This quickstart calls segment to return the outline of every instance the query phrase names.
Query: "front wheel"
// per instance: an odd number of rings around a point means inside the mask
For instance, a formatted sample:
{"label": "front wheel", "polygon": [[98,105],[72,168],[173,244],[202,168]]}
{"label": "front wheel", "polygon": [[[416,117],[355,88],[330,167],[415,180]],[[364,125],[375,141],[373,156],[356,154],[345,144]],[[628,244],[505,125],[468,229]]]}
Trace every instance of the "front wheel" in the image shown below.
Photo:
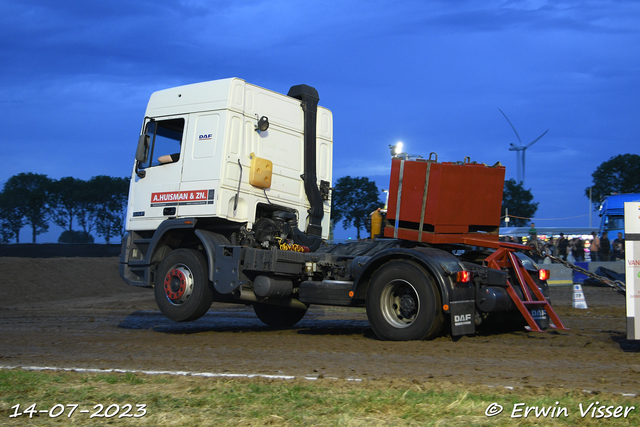
{"label": "front wheel", "polygon": [[258,318],[264,323],[269,326],[277,328],[285,328],[292,327],[302,319],[306,313],[307,309],[303,309],[258,303],[252,305]]}
{"label": "front wheel", "polygon": [[155,277],[154,290],[156,302],[161,312],[170,319],[176,321],[191,321],[202,317],[209,309],[213,301],[213,289],[208,277],[206,260],[200,252],[190,249],[178,249],[170,253],[158,266]]}
{"label": "front wheel", "polygon": [[383,265],[374,275],[367,291],[366,304],[367,315],[372,328],[378,337],[383,340],[394,340],[398,341],[432,339],[441,333],[443,321],[441,298],[433,279],[425,270],[413,262],[404,260],[396,260]]}

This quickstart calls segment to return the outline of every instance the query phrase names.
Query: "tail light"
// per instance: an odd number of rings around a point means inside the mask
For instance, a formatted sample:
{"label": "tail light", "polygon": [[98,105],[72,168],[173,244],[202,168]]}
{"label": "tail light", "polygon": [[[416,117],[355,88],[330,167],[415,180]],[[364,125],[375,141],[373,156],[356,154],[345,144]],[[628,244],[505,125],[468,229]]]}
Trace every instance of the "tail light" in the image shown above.
{"label": "tail light", "polygon": [[539,280],[541,281],[545,281],[549,279],[550,277],[550,270],[545,269],[541,269],[538,271],[539,275]]}
{"label": "tail light", "polygon": [[471,281],[472,279],[472,273],[469,271],[460,271],[456,273],[456,281],[462,283],[466,283]]}

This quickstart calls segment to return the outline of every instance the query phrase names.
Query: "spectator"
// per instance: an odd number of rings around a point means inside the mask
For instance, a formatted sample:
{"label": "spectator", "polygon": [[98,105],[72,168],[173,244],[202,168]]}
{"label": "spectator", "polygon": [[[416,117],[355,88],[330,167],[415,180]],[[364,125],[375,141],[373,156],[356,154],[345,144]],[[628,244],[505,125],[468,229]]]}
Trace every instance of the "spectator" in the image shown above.
{"label": "spectator", "polygon": [[551,245],[547,243],[544,248],[545,251],[547,256],[545,258],[544,257],[543,264],[550,264],[552,263],[551,258],[547,255],[552,255],[553,250]]}
{"label": "spectator", "polygon": [[557,252],[560,257],[564,260],[566,261],[567,259],[567,248],[569,244],[568,239],[565,238],[563,233],[560,233],[560,236],[557,242],[558,251]]}
{"label": "spectator", "polygon": [[578,238],[572,240],[572,253],[574,258],[576,262],[580,262],[584,261],[584,244],[582,240]]}
{"label": "spectator", "polygon": [[608,232],[604,231],[600,239],[600,244],[599,257],[601,261],[610,261],[610,252],[611,246],[610,241],[608,238]]}
{"label": "spectator", "polygon": [[569,263],[574,264],[576,261],[574,254],[575,240],[576,239],[572,239],[568,244],[566,250],[566,259]]}
{"label": "spectator", "polygon": [[552,236],[545,244],[545,251],[550,255],[554,255],[556,252],[556,247],[554,243]]}
{"label": "spectator", "polygon": [[590,257],[592,262],[599,261],[600,240],[596,232],[591,233],[593,237],[590,248]]}
{"label": "spectator", "polygon": [[535,227],[535,223],[531,223],[531,227],[528,231],[530,238],[534,240],[537,239],[537,230]]}
{"label": "spectator", "polygon": [[613,250],[611,256],[612,261],[625,260],[625,241],[621,232],[618,232],[617,238],[613,241],[612,246]]}

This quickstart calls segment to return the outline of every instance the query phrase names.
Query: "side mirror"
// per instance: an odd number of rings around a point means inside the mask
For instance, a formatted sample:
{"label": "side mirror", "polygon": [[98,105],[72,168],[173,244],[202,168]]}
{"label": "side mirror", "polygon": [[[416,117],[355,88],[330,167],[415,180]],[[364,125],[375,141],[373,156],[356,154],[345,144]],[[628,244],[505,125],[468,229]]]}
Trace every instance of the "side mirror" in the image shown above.
{"label": "side mirror", "polygon": [[135,158],[139,163],[143,163],[147,161],[150,138],[148,134],[140,135],[137,147]]}

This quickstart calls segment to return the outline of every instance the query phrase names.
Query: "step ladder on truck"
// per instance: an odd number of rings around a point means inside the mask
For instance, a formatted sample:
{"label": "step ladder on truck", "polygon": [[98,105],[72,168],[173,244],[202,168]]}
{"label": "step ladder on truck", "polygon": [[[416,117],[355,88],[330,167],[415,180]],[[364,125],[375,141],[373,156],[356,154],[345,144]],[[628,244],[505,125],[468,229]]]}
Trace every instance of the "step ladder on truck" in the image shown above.
{"label": "step ladder on truck", "polygon": [[564,328],[548,301],[547,270],[541,270],[522,252],[529,247],[500,242],[498,236],[505,167],[471,162],[437,162],[437,158],[419,159],[393,158],[391,167],[389,208],[383,224],[383,238],[346,245],[327,245],[331,204],[333,126],[331,111],[317,105],[320,97],[314,88],[304,85],[293,86],[286,96],[233,78],[177,87],[156,92],[150,98],[139,138],[131,179],[126,226],[120,260],[120,276],[130,285],[153,288],[157,305],[164,315],[175,321],[192,321],[205,314],[213,302],[251,305],[259,319],[272,327],[291,327],[303,318],[310,305],[365,307],[373,331],[384,340],[427,340],[448,332],[453,336],[475,334],[476,325],[495,314],[520,312],[530,330],[542,331],[548,327]]}

